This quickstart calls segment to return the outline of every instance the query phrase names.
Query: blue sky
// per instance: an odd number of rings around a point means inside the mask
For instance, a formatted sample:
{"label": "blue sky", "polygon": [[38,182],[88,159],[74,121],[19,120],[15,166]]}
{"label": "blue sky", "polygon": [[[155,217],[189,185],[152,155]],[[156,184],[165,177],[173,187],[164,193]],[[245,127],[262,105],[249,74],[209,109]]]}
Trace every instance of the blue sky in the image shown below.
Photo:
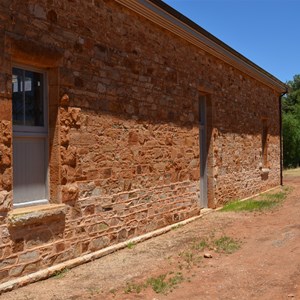
{"label": "blue sky", "polygon": [[168,4],[186,16],[237,51],[279,79],[284,82],[292,80],[294,75],[300,74],[300,0],[163,0]]}

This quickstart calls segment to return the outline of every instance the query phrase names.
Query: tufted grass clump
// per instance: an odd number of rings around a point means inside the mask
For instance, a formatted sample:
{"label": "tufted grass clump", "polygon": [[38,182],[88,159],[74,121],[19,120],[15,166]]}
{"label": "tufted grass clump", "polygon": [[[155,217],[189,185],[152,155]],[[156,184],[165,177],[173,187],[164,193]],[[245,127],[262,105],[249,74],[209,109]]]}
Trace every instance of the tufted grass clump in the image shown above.
{"label": "tufted grass clump", "polygon": [[167,279],[167,275],[161,275],[157,277],[153,277],[148,279],[147,281],[147,285],[151,286],[154,291],[159,294],[167,294],[167,293],[172,291],[177,285],[183,281],[183,277],[181,273],[179,272],[175,274],[175,275],[168,278]]}
{"label": "tufted grass clump", "polygon": [[220,253],[232,254],[233,253],[239,249],[240,249],[240,242],[234,239],[227,236],[223,236],[213,242],[216,248],[216,251]]}
{"label": "tufted grass clump", "polygon": [[125,288],[124,291],[126,294],[131,293],[139,293],[145,289],[149,287],[151,287],[155,293],[159,294],[163,294],[165,295],[172,291],[175,288],[184,280],[182,273],[178,272],[177,273],[171,276],[171,272],[170,274],[163,274],[156,277],[154,277],[148,278],[146,282],[142,283],[127,283]]}
{"label": "tufted grass clump", "polygon": [[128,242],[126,245],[127,248],[129,249],[133,249],[136,245],[136,243],[134,242]]}

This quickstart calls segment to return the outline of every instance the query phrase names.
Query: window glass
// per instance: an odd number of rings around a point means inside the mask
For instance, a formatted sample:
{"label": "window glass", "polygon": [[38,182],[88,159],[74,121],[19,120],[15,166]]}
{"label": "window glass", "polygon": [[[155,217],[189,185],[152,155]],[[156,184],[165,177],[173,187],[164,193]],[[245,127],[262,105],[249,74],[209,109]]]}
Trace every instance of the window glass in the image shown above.
{"label": "window glass", "polygon": [[12,98],[13,102],[13,125],[34,126],[44,126],[44,121],[43,80],[43,74],[38,72],[30,71],[25,70],[17,68],[13,68],[12,87],[13,94]]}

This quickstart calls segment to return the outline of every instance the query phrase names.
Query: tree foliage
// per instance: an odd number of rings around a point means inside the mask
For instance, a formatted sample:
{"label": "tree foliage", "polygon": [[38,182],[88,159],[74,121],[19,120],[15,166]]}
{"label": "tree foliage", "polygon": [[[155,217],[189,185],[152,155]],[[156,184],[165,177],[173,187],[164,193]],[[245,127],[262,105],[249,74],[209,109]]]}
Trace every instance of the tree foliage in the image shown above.
{"label": "tree foliage", "polygon": [[284,167],[297,167],[300,162],[300,75],[295,75],[292,81],[287,82],[289,89],[289,94],[283,98],[282,106],[283,114],[282,118],[283,134],[283,159]]}

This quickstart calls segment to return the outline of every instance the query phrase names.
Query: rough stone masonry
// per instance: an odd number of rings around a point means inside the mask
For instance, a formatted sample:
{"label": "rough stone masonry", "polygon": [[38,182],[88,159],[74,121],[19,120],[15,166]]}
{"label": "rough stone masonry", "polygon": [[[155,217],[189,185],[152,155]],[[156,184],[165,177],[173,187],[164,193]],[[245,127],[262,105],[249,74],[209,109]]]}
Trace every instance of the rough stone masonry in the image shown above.
{"label": "rough stone masonry", "polygon": [[[199,214],[200,176],[199,97],[204,94],[207,100],[207,139],[208,205],[213,208],[233,199],[245,198],[280,184],[280,132],[278,99],[282,91],[277,86],[273,87],[176,35],[168,30],[113,0],[34,0],[28,1],[2,0],[0,4],[0,282],[4,282],[88,253]],[[17,65],[42,70],[47,73],[48,147],[48,178],[49,204],[17,209],[13,207],[13,153],[14,145],[12,115],[12,68]],[[262,148],[263,123],[267,123],[267,144]],[[267,151],[267,163],[263,162],[264,151]]]}

